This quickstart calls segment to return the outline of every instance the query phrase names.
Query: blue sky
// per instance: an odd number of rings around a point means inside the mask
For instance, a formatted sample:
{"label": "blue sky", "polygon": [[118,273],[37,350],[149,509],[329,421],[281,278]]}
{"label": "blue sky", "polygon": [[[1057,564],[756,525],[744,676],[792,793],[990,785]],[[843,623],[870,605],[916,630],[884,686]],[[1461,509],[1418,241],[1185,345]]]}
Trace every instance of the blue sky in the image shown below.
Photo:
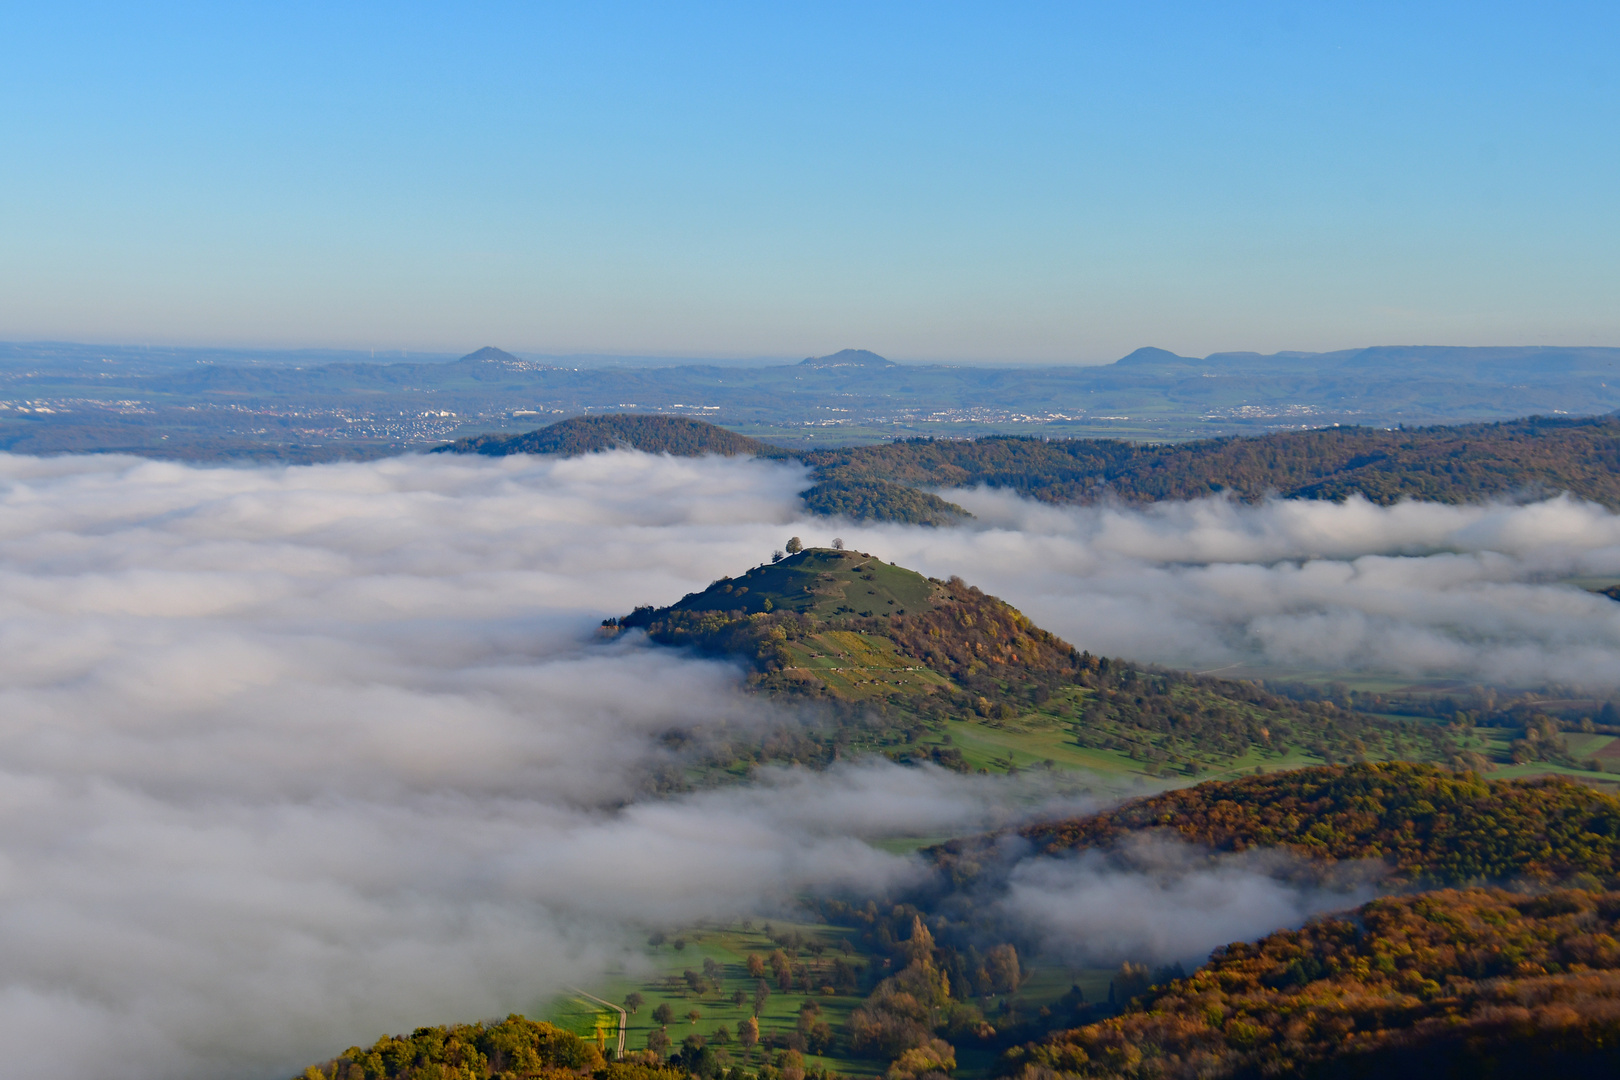
{"label": "blue sky", "polygon": [[1327,349],[1379,343],[1620,343],[1620,103],[1615,4],[1223,4],[107,5],[27,2],[8,6],[0,52],[0,338],[463,350],[491,342],[519,351],[799,356],[859,345],[901,358],[1099,362],[1146,343],[1197,354],[1226,349]]}

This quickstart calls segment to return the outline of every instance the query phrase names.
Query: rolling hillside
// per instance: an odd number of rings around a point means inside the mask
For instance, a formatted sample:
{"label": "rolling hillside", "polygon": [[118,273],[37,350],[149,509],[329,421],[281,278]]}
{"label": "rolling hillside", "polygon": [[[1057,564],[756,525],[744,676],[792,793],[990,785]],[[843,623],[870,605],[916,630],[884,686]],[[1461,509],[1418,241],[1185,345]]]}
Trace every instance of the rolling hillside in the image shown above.
{"label": "rolling hillside", "polygon": [[576,417],[524,435],[464,438],[439,449],[447,452],[579,454],[620,446],[677,455],[746,454],[801,460],[813,469],[814,485],[801,493],[808,511],[819,515],[933,525],[949,524],[969,515],[927,489],[984,486],[1013,490],[1039,500],[1067,505],[1113,499],[1140,503],[1223,494],[1250,502],[1269,497],[1340,500],[1356,494],[1384,505],[1408,498],[1448,503],[1545,497],[1563,492],[1620,508],[1620,418],[1553,419],[1533,418],[1498,423],[1400,430],[1348,427],[1148,445],[1114,440],[998,436],[972,440],[919,439],[829,450],[789,451],[698,420],[641,415]]}
{"label": "rolling hillside", "polygon": [[1408,498],[1450,503],[1549,496],[1564,491],[1614,507],[1620,505],[1620,418],[1610,416],[1581,419],[1532,418],[1498,423],[1400,430],[1348,427],[1148,445],[1106,440],[1048,440],[999,436],[971,441],[921,440],[806,454],[824,476],[938,487],[985,485],[1010,489],[1053,503],[1083,503],[1109,498],[1142,503],[1226,493],[1249,502],[1269,496],[1340,500],[1356,493],[1380,505]]}
{"label": "rolling hillside", "polygon": [[1438,724],[1377,718],[1323,701],[1294,700],[1250,683],[1151,669],[1083,652],[1038,627],[1011,606],[955,578],[942,582],[856,551],[812,548],[733,578],[724,578],[666,608],[644,607],[604,625],[604,634],[644,631],[656,643],[737,659],[749,668],[748,682],[758,692],[819,706],[835,723],[793,751],[798,761],[825,761],[857,751],[880,751],[902,760],[930,760],[960,770],[1006,771],[1019,767],[1073,768],[1170,778],[1368,758],[1453,759],[1461,752],[1450,732]]}
{"label": "rolling hillside", "polygon": [[[1208,850],[1285,849],[1317,864],[1372,859],[1385,863],[1396,882],[1428,887],[1486,881],[1527,880],[1549,883],[1575,879],[1620,882],[1620,799],[1566,779],[1488,780],[1473,772],[1458,773],[1433,763],[1392,762],[1313,768],[1197,785],[1139,799],[1103,813],[1030,825],[1017,830],[1041,855],[1060,856],[1092,848],[1109,849],[1144,831],[1161,832]],[[938,862],[959,877],[987,840],[976,838],[943,844],[932,852]]]}
{"label": "rolling hillside", "polygon": [[[1079,1077],[1123,1077],[1527,1075],[1536,1070],[1597,1069],[1620,1062],[1620,948],[1615,947],[1620,896],[1620,799],[1565,780],[1499,781],[1428,765],[1374,763],[1213,782],[1139,799],[1103,813],[1022,828],[1036,859],[1064,858],[1081,849],[1126,846],[1133,837],[1166,833],[1205,851],[1285,850],[1307,861],[1285,871],[1295,878],[1312,866],[1325,876],[1334,863],[1380,861],[1389,869],[1381,889],[1397,894],[1248,943],[1227,944],[1188,977],[1127,964],[1116,973],[1109,1003],[1076,1001],[1025,1024],[1060,1029],[1007,1049],[1000,1070],[1027,1080]],[[1004,843],[974,837],[939,846],[931,853],[953,884],[940,908],[990,912],[1007,874]],[[967,922],[985,928],[995,921],[981,916]]]}
{"label": "rolling hillside", "polygon": [[1026,1079],[1147,1077],[1179,1080],[1271,1076],[1411,1078],[1614,1076],[1620,1061],[1620,893],[1569,889],[1539,896],[1477,887],[1378,900],[1340,916],[1224,948],[1192,975],[1146,993],[1121,1015],[1058,1033],[1008,1053],[1003,1070]]}

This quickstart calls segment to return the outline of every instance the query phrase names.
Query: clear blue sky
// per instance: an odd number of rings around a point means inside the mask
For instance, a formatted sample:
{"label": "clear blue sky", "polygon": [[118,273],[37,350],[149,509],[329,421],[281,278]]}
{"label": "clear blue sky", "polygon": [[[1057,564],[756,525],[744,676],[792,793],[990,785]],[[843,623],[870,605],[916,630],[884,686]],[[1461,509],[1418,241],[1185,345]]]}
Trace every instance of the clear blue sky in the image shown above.
{"label": "clear blue sky", "polygon": [[798,356],[858,345],[900,357],[1101,362],[1145,343],[1198,354],[1227,349],[1324,349],[1376,343],[1620,343],[1620,6],[1610,4],[660,4],[80,4],[27,0],[7,6],[0,45],[0,338],[461,349],[493,342],[515,350]]}

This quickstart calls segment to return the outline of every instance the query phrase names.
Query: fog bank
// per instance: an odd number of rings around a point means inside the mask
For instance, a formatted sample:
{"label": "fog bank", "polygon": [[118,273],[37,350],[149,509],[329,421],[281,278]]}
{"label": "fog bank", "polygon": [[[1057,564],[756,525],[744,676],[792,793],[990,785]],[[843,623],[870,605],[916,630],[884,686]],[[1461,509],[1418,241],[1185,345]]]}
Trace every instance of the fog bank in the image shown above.
{"label": "fog bank", "polygon": [[856,836],[980,829],[1012,813],[1030,795],[982,780],[876,764],[817,777],[766,769],[757,787],[660,801],[643,799],[642,777],[670,757],[655,736],[676,727],[784,721],[738,689],[738,670],[636,642],[595,640],[595,623],[644,601],[666,601],[764,558],[785,539],[802,471],[753,461],[686,462],[617,453],[570,461],[421,458],[307,468],[207,469],[105,458],[0,459],[0,1031],[17,1074],[45,1078],[278,1077],[386,1031],[534,1008],[566,984],[595,977],[653,924],[774,911],[805,888],[900,885],[919,872],[915,861],[875,851]]}
{"label": "fog bank", "polygon": [[1386,869],[1378,862],[1337,867],[1329,880],[1322,880],[1298,859],[1276,851],[1253,850],[1241,853],[1211,853],[1192,845],[1158,838],[1140,838],[1112,852],[1087,851],[1071,857],[1031,857],[1016,864],[1008,875],[998,911],[1041,943],[1043,952],[1082,965],[1109,965],[1127,961],[1183,964],[1189,971],[1219,945],[1257,939],[1277,929],[1298,927],[1314,914],[1351,908],[1375,896]]}
{"label": "fog bank", "polygon": [[1593,504],[1562,498],[1521,506],[1406,503],[1382,508],[1357,497],[1346,502],[1273,501],[1250,507],[1219,498],[1141,507],[1051,507],[996,490],[944,492],[978,516],[974,525],[926,535],[917,530],[861,529],[852,540],[936,576],[955,573],[1015,603],[1039,624],[1092,651],[1203,671],[1244,664],[1287,669],[1390,673],[1415,679],[1449,677],[1525,686],[1557,683],[1610,691],[1620,685],[1620,603],[1559,581],[1574,576],[1620,577],[1620,516]]}
{"label": "fog bank", "polygon": [[[1620,604],[1546,582],[1563,573],[1620,573],[1620,529],[1613,514],[1575,503],[1473,508],[1197,503],[1138,510],[1048,508],[989,491],[958,494],[981,518],[963,529],[876,528],[800,518],[801,468],[762,461],[665,459],[625,452],[571,459],[420,457],[298,468],[199,468],[110,457],[0,458],[0,1030],[19,1076],[129,1080],[277,1077],[388,1030],[535,1008],[553,991],[601,972],[652,924],[773,911],[806,888],[894,888],[916,879],[918,863],[866,845],[871,837],[963,833],[1013,819],[1045,794],[1001,781],[867,763],[820,774],[764,769],[757,786],[658,800],[643,796],[647,770],[677,763],[656,736],[673,728],[786,722],[791,718],[740,692],[736,668],[593,633],[601,618],[677,597],[763,560],[792,533],[821,544],[840,534],[857,547],[940,576],[959,572],[1090,650],[1207,668],[1241,660],[1596,681],[1620,677]],[[1104,960],[1129,949],[1180,956],[1303,918],[1318,901],[1244,864],[1108,874],[1084,860],[1021,869],[1005,902],[1055,950]],[[1132,928],[1146,920],[1175,930],[1169,939]]]}

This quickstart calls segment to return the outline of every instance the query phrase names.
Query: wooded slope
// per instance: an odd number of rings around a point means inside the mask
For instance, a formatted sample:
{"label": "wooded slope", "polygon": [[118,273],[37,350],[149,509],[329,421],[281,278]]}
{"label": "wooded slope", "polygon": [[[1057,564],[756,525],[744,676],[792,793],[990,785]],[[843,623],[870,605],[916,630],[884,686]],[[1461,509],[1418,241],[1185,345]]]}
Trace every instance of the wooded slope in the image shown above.
{"label": "wooded slope", "polygon": [[1388,762],[1314,768],[1199,785],[1137,800],[1101,814],[1025,827],[1020,833],[1046,853],[1114,845],[1128,833],[1149,829],[1170,830],[1185,840],[1218,850],[1241,850],[1257,846],[1286,848],[1318,860],[1383,859],[1399,876],[1424,885],[1519,879],[1557,881],[1581,874],[1604,880],[1620,875],[1620,800],[1565,779],[1492,780],[1430,764]]}
{"label": "wooded slope", "polygon": [[622,448],[680,456],[700,456],[708,454],[785,457],[786,451],[710,423],[680,417],[651,414],[608,414],[573,417],[539,429],[518,435],[484,435],[460,439],[433,449],[433,453],[476,453],[491,456],[527,454],[572,456]]}
{"label": "wooded slope", "polygon": [[1497,423],[1396,430],[1350,427],[1204,440],[1154,446],[1107,440],[1049,440],[997,436],[973,441],[916,440],[803,455],[828,480],[878,480],[933,487],[984,485],[1015,490],[1034,498],[1057,503],[1088,502],[1110,497],[1136,502],[1194,498],[1224,492],[1249,502],[1269,496],[1339,500],[1356,493],[1383,505],[1407,498],[1456,503],[1493,498],[1539,497],[1564,492],[1620,507],[1620,418],[1607,416],[1581,419],[1533,418]]}
{"label": "wooded slope", "polygon": [[561,1027],[513,1014],[499,1021],[418,1028],[408,1036],[384,1036],[369,1047],[352,1047],[334,1060],[308,1068],[299,1080],[586,1080],[684,1080],[688,1072],[646,1055],[637,1055],[641,1060],[609,1063],[597,1046]]}
{"label": "wooded slope", "polygon": [[1613,1076],[1620,1065],[1620,892],[1565,890],[1535,896],[1495,889],[1467,889],[1381,899],[1350,913],[1219,950],[1192,975],[1150,992],[1122,1014],[1010,1051],[1005,1070],[1028,1080],[1062,1077],[1154,1077],[1169,1080],[1239,1076],[1358,1077]]}
{"label": "wooded slope", "polygon": [[947,524],[968,515],[961,508],[923,489],[987,485],[1052,503],[1088,503],[1112,498],[1137,503],[1225,494],[1250,502],[1269,497],[1341,500],[1356,494],[1383,505],[1409,498],[1449,503],[1546,497],[1563,492],[1620,508],[1620,416],[1573,419],[1535,417],[1507,422],[1400,430],[1342,427],[1155,445],[1092,439],[1050,440],[1027,437],[992,437],[973,440],[908,439],[879,445],[793,452],[697,420],[641,414],[578,417],[524,435],[466,438],[438,449],[449,452],[579,454],[622,446],[674,455],[747,454],[801,460],[812,468],[815,484],[801,494],[813,514],[920,524]]}
{"label": "wooded slope", "polygon": [[[956,578],[938,582],[858,552],[809,549],[735,578],[724,578],[666,608],[644,607],[604,625],[605,634],[642,629],[656,642],[739,659],[751,667],[750,684],[762,692],[859,706],[913,741],[952,718],[981,717],[987,721],[1068,730],[1075,744],[1123,753],[1155,775],[1179,769],[1186,776],[1255,752],[1270,760],[1301,750],[1327,762],[1379,757],[1453,760],[1456,752],[1446,728],[1434,723],[1392,721],[1317,701],[1295,700],[1250,683],[1145,668],[1083,652],[1037,626],[1010,605]],[[862,670],[854,682],[836,675],[854,665]],[[949,756],[935,752],[934,760],[950,765]]]}

